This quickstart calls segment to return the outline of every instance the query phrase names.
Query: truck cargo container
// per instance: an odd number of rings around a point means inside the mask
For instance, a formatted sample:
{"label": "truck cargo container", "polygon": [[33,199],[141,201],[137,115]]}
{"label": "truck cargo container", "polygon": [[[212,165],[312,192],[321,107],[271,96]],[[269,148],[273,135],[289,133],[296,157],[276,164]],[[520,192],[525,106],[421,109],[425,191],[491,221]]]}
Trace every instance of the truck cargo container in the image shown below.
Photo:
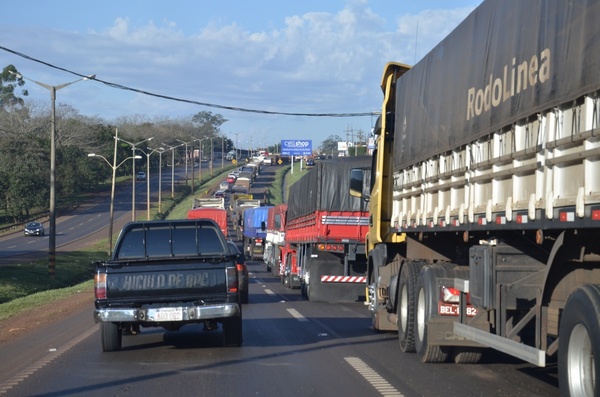
{"label": "truck cargo container", "polygon": [[187,214],[187,219],[211,219],[216,222],[223,233],[227,238],[229,234],[228,231],[228,212],[224,209],[213,207],[202,207],[189,210]]}
{"label": "truck cargo container", "polygon": [[599,134],[600,48],[600,3],[556,0],[486,0],[413,68],[392,62],[385,67],[381,83],[384,97],[380,119],[375,129],[376,144],[370,194],[361,191],[364,171],[353,170],[350,178],[351,194],[369,199],[371,222],[367,239],[369,306],[375,330],[397,330],[402,352],[416,352],[422,362],[476,363],[485,348],[492,348],[542,367],[557,356],[560,395],[583,396],[599,395],[600,363],[600,144]]}
{"label": "truck cargo container", "polygon": [[285,242],[290,244],[290,248],[296,251],[302,293],[311,301],[335,301],[340,302],[365,300],[365,276],[366,266],[364,241],[368,228],[368,203],[358,198],[350,197],[348,187],[348,175],[351,168],[370,169],[371,159],[366,156],[318,162],[310,171],[290,187],[285,232]]}
{"label": "truck cargo container", "polygon": [[266,225],[268,210],[272,207],[268,206],[261,207],[246,208],[243,213],[243,243],[244,253],[248,260],[263,260],[266,231]]}

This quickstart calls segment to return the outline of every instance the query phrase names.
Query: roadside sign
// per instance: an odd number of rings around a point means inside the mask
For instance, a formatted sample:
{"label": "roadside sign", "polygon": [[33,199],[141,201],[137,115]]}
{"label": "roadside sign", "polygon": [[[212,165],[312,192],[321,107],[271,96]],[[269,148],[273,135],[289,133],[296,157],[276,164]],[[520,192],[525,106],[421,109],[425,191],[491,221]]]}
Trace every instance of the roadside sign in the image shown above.
{"label": "roadside sign", "polygon": [[281,154],[285,156],[308,156],[312,155],[312,140],[281,140]]}
{"label": "roadside sign", "polygon": [[233,165],[236,165],[237,163],[236,159],[233,159],[232,162]]}

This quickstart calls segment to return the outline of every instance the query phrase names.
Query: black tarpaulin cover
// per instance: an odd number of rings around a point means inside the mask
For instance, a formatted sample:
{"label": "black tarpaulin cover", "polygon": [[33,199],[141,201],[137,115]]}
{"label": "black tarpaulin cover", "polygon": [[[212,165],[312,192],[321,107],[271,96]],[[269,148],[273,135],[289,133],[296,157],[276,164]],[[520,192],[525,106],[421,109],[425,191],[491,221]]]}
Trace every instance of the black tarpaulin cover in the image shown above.
{"label": "black tarpaulin cover", "polygon": [[399,170],[438,154],[446,152],[508,127],[531,115],[571,101],[600,89],[600,2],[589,0],[488,0],[475,9],[459,26],[416,65],[399,79],[396,94],[394,145],[394,170]]}
{"label": "black tarpaulin cover", "polygon": [[299,217],[307,215],[318,210],[341,211],[368,211],[368,204],[363,200],[349,195],[349,177],[351,168],[361,168],[371,170],[371,156],[359,156],[357,157],[345,157],[329,160],[317,161],[310,171],[291,186],[289,190],[287,220],[288,222]]}

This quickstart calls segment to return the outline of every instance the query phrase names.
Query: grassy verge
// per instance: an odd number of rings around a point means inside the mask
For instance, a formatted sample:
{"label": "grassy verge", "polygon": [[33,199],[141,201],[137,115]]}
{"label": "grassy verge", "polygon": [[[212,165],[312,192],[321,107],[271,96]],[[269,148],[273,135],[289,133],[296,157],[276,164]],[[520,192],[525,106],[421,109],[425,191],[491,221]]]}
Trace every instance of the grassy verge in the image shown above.
{"label": "grassy verge", "polygon": [[[13,265],[2,265],[0,269],[0,320],[10,318],[28,310],[42,303],[46,304],[53,302],[80,291],[90,291],[93,287],[94,261],[107,258],[106,252],[107,240],[103,239],[95,243],[92,247],[72,252],[60,252],[56,257],[56,271],[54,279],[49,277],[46,258],[37,261]],[[170,219],[184,218],[194,197],[190,194],[190,189],[181,188],[176,190],[175,198],[163,197],[162,202],[163,214],[159,214],[156,208],[151,213],[151,219],[166,217]],[[296,180],[307,172],[295,171],[292,179],[288,179],[289,167],[282,167],[277,172],[276,179],[270,192],[274,204],[283,202],[282,189],[284,182],[289,186],[292,180]],[[205,193],[208,188],[221,179],[234,167],[229,167],[211,177],[203,175],[203,183],[195,189],[195,194]]]}

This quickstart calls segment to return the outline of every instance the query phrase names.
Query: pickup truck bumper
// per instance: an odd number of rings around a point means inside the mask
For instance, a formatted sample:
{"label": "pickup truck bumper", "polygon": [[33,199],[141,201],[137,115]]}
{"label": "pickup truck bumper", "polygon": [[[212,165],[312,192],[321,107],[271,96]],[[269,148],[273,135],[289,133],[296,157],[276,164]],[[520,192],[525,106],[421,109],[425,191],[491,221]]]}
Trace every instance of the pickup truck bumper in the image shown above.
{"label": "pickup truck bumper", "polygon": [[196,321],[232,317],[241,315],[241,311],[238,303],[225,303],[216,305],[194,306],[162,307],[122,308],[116,308],[96,309],[94,312],[94,319],[96,323],[103,322],[125,322],[144,323],[167,322],[192,322]]}

